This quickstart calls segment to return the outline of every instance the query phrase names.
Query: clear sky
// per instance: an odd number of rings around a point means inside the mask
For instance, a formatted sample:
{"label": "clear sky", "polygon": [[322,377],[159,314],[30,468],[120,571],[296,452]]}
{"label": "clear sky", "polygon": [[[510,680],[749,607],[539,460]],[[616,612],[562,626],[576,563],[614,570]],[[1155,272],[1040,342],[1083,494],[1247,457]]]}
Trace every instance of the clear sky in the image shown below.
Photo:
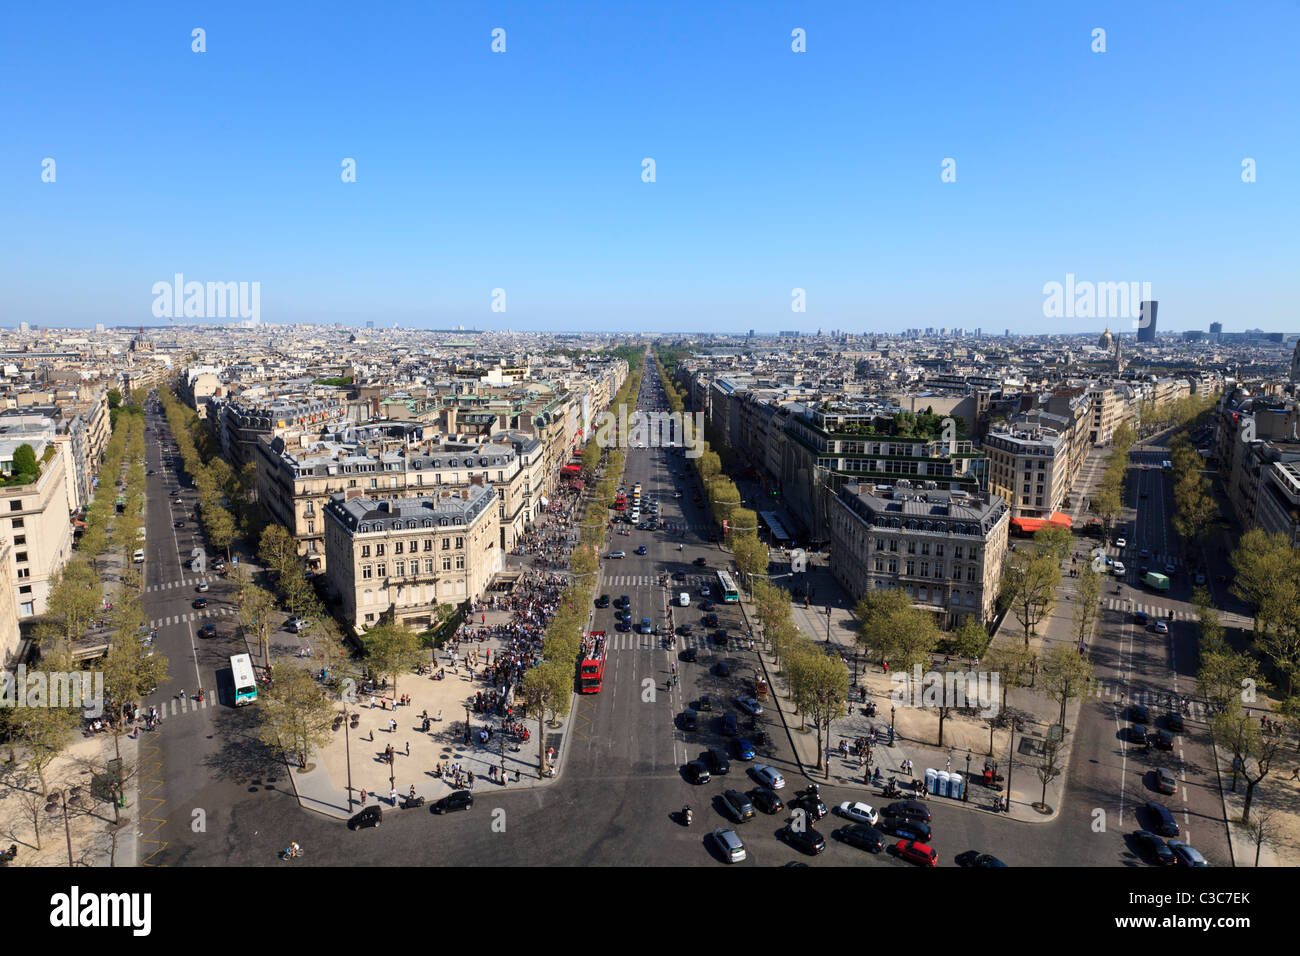
{"label": "clear sky", "polygon": [[[1219,3],[613,3],[382,2],[9,5],[0,37],[0,325],[155,324],[152,286],[182,272],[188,281],[259,281],[262,321],[542,329],[886,331],[928,326],[1067,332],[1133,323],[1043,316],[1045,282],[1150,282],[1161,328],[1298,329],[1295,287],[1300,251],[1300,4],[1279,0],[1242,7]],[[807,312],[791,312],[793,288],[806,289]],[[205,29],[207,52],[191,52],[193,27]],[[806,30],[807,53],[791,52],[793,29]],[[343,159],[356,159],[356,183],[341,182]],[[506,313],[490,311],[494,288],[506,290]],[[1242,183],[1244,158],[1257,162],[1257,182]],[[642,182],[643,158],[654,158],[657,182]],[[956,160],[956,182],[940,181],[944,159]],[[506,30],[506,53],[491,52],[496,27]],[[41,182],[44,158],[55,160],[55,183]],[[1105,30],[1106,53],[1091,51],[1097,27]]]}

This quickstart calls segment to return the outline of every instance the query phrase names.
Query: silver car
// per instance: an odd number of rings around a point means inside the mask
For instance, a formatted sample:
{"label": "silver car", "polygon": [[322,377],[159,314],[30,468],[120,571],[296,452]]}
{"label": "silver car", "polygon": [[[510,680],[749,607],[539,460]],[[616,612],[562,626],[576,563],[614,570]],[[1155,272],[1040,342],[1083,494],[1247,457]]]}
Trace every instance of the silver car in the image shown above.
{"label": "silver car", "polygon": [[754,776],[762,783],[773,790],[779,790],[785,787],[785,781],[782,775],[773,768],[767,765],[758,764],[753,767]]}
{"label": "silver car", "polygon": [[728,828],[718,828],[713,831],[712,836],[728,863],[737,863],[746,859],[746,852],[745,847],[735,830]]}

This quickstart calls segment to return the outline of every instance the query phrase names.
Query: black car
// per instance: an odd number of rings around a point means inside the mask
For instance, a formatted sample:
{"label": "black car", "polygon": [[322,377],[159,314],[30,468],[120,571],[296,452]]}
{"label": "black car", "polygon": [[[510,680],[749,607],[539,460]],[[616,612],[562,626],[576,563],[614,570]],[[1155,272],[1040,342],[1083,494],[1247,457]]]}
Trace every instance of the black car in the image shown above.
{"label": "black car", "polygon": [[785,808],[782,800],[774,791],[763,786],[750,792],[750,796],[754,804],[758,809],[767,814],[775,814],[780,812]]}
{"label": "black car", "polygon": [[715,670],[718,677],[729,677],[731,672],[729,664],[725,661],[721,661],[717,663]]}
{"label": "black car", "polygon": [[686,577],[685,572],[680,570],[673,572],[672,576],[673,580],[678,581],[684,581]]}
{"label": "black car", "polygon": [[707,753],[709,764],[712,771],[719,775],[729,774],[730,764],[723,750],[719,748],[710,748]]}
{"label": "black car", "polygon": [[454,811],[471,809],[473,805],[473,796],[471,792],[464,790],[458,790],[442,798],[434,803],[431,808],[431,812],[438,814],[443,814]]}
{"label": "black car", "polygon": [[885,808],[881,812],[889,816],[914,819],[927,823],[931,822],[931,814],[929,808],[922,802],[915,800],[902,800],[891,804]]}
{"label": "black car", "polygon": [[726,647],[728,643],[728,632],[724,629],[721,628],[716,630],[713,635],[713,639],[716,644],[721,647]]}
{"label": "black car", "polygon": [[630,611],[626,610],[618,610],[615,614],[615,619],[619,621],[631,621],[631,616]]}
{"label": "black car", "polygon": [[678,626],[676,630],[677,633],[682,636],[690,636],[693,631],[693,625],[688,622]]}
{"label": "black car", "polygon": [[1163,839],[1156,834],[1140,829],[1132,834],[1133,840],[1138,852],[1155,865],[1172,866],[1177,864],[1176,856]]}
{"label": "black car", "polygon": [[712,710],[710,695],[702,695],[697,702],[695,709],[702,712],[708,712]]}
{"label": "black car", "polygon": [[623,632],[629,632],[631,629],[631,625],[629,621],[623,620],[616,621],[615,627],[616,631]]}
{"label": "black car", "polygon": [[882,815],[879,819],[877,826],[882,830],[903,839],[914,840],[929,844],[931,837],[931,830],[928,824],[911,818]]}
{"label": "black car", "polygon": [[708,628],[717,628],[719,623],[717,615],[713,613],[709,613],[704,616],[703,621],[704,626]]}
{"label": "black car", "polygon": [[207,623],[200,630],[200,636],[203,638],[210,638],[215,636],[216,632],[216,626],[212,623]]}
{"label": "black car", "polygon": [[350,819],[348,823],[348,829],[355,830],[380,826],[382,819],[382,808],[376,805],[364,808]]}
{"label": "black car", "polygon": [[722,803],[738,822],[743,823],[754,818],[755,814],[754,808],[748,797],[739,791],[732,789],[727,789],[722,796]]}
{"label": "black car", "polygon": [[698,713],[693,709],[686,709],[681,716],[681,722],[684,730],[693,731],[698,728]]}
{"label": "black car", "polygon": [[971,850],[958,855],[955,859],[958,866],[969,868],[1005,868],[1007,865],[994,856]]}
{"label": "black car", "polygon": [[1165,722],[1168,729],[1172,731],[1180,732],[1185,729],[1182,715],[1176,712],[1171,711],[1165,714]]}
{"label": "black car", "polygon": [[1180,835],[1180,828],[1170,811],[1163,805],[1154,801],[1149,801],[1143,807],[1148,821],[1151,825],[1151,830],[1164,837],[1176,837]]}
{"label": "black car", "polygon": [[694,565],[698,567],[703,567],[707,566],[707,562],[706,558],[702,557],[697,557],[693,562]]}
{"label": "black car", "polygon": [[739,736],[740,729],[737,716],[733,714],[727,714],[723,717],[721,731],[724,736],[733,737]]}
{"label": "black car", "polygon": [[1147,725],[1150,721],[1148,707],[1141,705],[1132,705],[1129,710],[1131,721],[1136,724]]}
{"label": "black car", "polygon": [[178,520],[174,523],[174,527],[179,529],[185,527],[185,520]]}
{"label": "black car", "polygon": [[715,609],[716,605],[712,600],[706,599],[700,602],[700,608],[705,611],[711,611]]}
{"label": "black car", "polygon": [[1128,738],[1130,742],[1144,744],[1148,742],[1148,735],[1146,726],[1142,724],[1135,724],[1128,729]]}
{"label": "black car", "polygon": [[880,831],[866,824],[854,824],[842,828],[834,833],[837,838],[850,845],[874,853],[882,852],[884,845],[884,837]]}
{"label": "black car", "polygon": [[630,599],[628,595],[622,595],[614,602],[615,608],[630,609]]}
{"label": "black car", "polygon": [[1148,739],[1149,743],[1158,749],[1167,750],[1172,750],[1174,740],[1174,736],[1170,731],[1162,729],[1159,729],[1149,732]]}
{"label": "black car", "polygon": [[196,609],[203,609],[207,607],[208,603],[207,598],[196,598],[192,603],[192,607]]}
{"label": "black car", "polygon": [[685,768],[686,777],[693,783],[698,784],[704,784],[709,782],[711,778],[709,771],[702,761],[696,760],[688,763]]}
{"label": "black car", "polygon": [[605,594],[596,599],[595,604],[596,607],[601,609],[609,607],[611,602],[609,595]]}
{"label": "black car", "polygon": [[792,846],[811,855],[815,855],[824,851],[826,847],[825,838],[816,830],[812,828],[798,829],[788,825],[782,832],[782,837]]}

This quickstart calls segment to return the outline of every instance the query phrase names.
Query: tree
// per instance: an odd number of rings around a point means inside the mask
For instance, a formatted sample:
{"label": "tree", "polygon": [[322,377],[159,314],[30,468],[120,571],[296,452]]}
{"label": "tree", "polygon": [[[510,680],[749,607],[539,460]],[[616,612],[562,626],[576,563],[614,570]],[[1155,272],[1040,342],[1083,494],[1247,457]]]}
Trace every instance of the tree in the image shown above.
{"label": "tree", "polygon": [[1257,662],[1247,654],[1235,651],[1226,646],[1221,649],[1202,652],[1200,666],[1197,676],[1197,689],[1199,694],[1218,709],[1224,709],[1234,701],[1239,701],[1251,681],[1256,681]]}
{"label": "tree", "polygon": [[122,400],[122,393],[116,388],[110,388],[107,394],[108,406],[110,410],[118,408]]}
{"label": "tree", "polygon": [[990,637],[986,628],[974,615],[967,615],[949,639],[953,652],[960,657],[973,660],[982,656],[989,644]]}
{"label": "tree", "polygon": [[271,524],[263,531],[259,544],[259,556],[264,566],[279,576],[298,563],[297,545],[292,536],[282,525]]}
{"label": "tree", "polygon": [[1045,690],[1049,697],[1060,705],[1058,722],[1062,729],[1062,734],[1067,732],[1065,715],[1068,702],[1072,699],[1088,695],[1094,691],[1096,684],[1093,665],[1087,658],[1066,647],[1056,646],[1049,651],[1042,658],[1041,672]]}
{"label": "tree", "polygon": [[811,718],[817,732],[818,768],[829,772],[829,763],[823,764],[825,757],[823,740],[827,739],[832,721],[846,713],[845,707],[848,696],[848,668],[838,655],[832,656],[824,653],[812,642],[805,639],[800,642],[789,658],[788,679],[792,697],[804,717]]}
{"label": "tree", "polygon": [[21,480],[31,481],[40,474],[34,450],[30,444],[23,443],[13,452],[13,472]]}
{"label": "tree", "polygon": [[1058,562],[1062,561],[1069,555],[1073,545],[1073,538],[1069,530],[1055,526],[1045,525],[1033,534],[1033,540],[1041,552],[1053,555]]}
{"label": "tree", "polygon": [[900,589],[871,590],[858,605],[855,615],[860,622],[857,641],[862,646],[877,653],[882,661],[888,661],[896,671],[910,671],[916,664],[928,664],[940,640],[940,633],[933,617],[928,613],[912,607],[911,598]]}
{"label": "tree", "polygon": [[1075,637],[1080,647],[1084,646],[1100,616],[1101,577],[1088,563],[1080,571],[1078,582],[1078,589],[1073,609],[1073,620]]}
{"label": "tree", "polygon": [[25,753],[25,766],[37,775],[40,785],[41,797],[48,797],[50,789],[44,772],[71,741],[80,721],[80,714],[75,708],[44,706],[52,702],[47,697],[43,703],[38,703],[31,695],[29,690],[28,706],[13,718],[10,725],[13,734]]}
{"label": "tree", "polygon": [[398,623],[385,622],[371,629],[367,634],[367,656],[376,676],[393,676],[394,697],[397,691],[398,678],[403,673],[413,670],[423,661],[425,656],[418,635]]}
{"label": "tree", "polygon": [[304,665],[283,665],[274,682],[263,694],[257,711],[260,722],[259,739],[286,759],[295,757],[300,768],[305,768],[315,751],[329,742],[335,713],[332,703]]}
{"label": "tree", "polygon": [[247,586],[245,595],[239,609],[240,625],[256,639],[263,662],[269,661],[269,638],[272,631],[271,617],[276,605],[271,594],[259,586],[251,584]]}
{"label": "tree", "polygon": [[1048,809],[1046,802],[1046,791],[1048,784],[1063,772],[1058,762],[1060,754],[1057,742],[1049,741],[1044,744],[1043,757],[1035,769],[1038,777],[1042,784],[1042,790],[1040,800],[1040,807]]}
{"label": "tree", "polygon": [[1211,735],[1216,744],[1233,757],[1233,791],[1235,792],[1238,773],[1245,778],[1246,786],[1241,822],[1249,822],[1255,788],[1267,777],[1283,746],[1283,737],[1263,735],[1260,723],[1243,708],[1239,700],[1233,699],[1224,711],[1214,716],[1210,722]]}
{"label": "tree", "polygon": [[218,505],[203,508],[203,522],[210,542],[216,547],[225,550],[227,560],[231,558],[230,549],[231,545],[236,535],[237,528],[234,516],[225,508]]}
{"label": "tree", "polygon": [[1047,614],[1052,604],[1055,590],[1060,581],[1060,567],[1051,555],[1038,555],[1025,550],[1018,550],[1009,554],[1004,567],[1003,581],[1011,600],[1012,611],[1024,630],[1024,641],[1027,648],[1031,634],[1036,633],[1036,626]]}
{"label": "tree", "polygon": [[753,533],[734,536],[731,545],[735,562],[743,581],[767,572],[770,562],[769,548],[759,540]]}
{"label": "tree", "polygon": [[545,740],[545,723],[548,710],[554,714],[560,707],[567,707],[567,703],[560,703],[560,697],[566,702],[571,695],[573,684],[572,665],[564,666],[561,661],[547,659],[541,664],[526,671],[519,687],[520,692],[528,712],[538,720],[538,761],[539,773],[546,774],[548,769]]}

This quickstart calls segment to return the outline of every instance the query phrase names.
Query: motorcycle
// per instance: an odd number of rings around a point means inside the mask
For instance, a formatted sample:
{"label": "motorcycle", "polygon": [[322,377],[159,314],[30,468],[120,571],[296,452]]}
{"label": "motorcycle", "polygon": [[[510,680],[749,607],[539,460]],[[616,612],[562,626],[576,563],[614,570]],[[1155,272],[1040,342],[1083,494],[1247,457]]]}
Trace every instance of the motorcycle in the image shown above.
{"label": "motorcycle", "polygon": [[693,822],[693,812],[690,806],[683,807],[682,815],[685,825],[690,826]]}

